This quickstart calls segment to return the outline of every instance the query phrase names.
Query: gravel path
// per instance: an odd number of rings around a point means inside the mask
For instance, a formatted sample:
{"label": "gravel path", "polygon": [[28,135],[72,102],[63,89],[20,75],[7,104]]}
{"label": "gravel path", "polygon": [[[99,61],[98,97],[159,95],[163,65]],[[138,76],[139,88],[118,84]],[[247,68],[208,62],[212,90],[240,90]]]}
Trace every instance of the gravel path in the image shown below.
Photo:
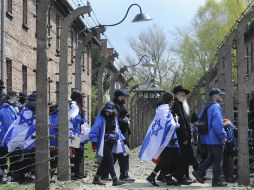
{"label": "gravel path", "polygon": [[[86,163],[86,167],[88,172],[88,177],[82,180],[76,181],[61,182],[57,181],[56,183],[51,183],[51,190],[104,190],[102,189],[113,190],[126,189],[131,190],[154,189],[158,189],[156,190],[162,189],[183,190],[195,190],[193,189],[208,190],[210,189],[215,190],[223,189],[234,190],[247,190],[254,189],[254,181],[253,183],[254,175],[252,178],[252,186],[246,187],[240,187],[235,184],[229,184],[227,188],[211,188],[211,181],[207,181],[205,184],[195,183],[188,186],[183,185],[179,186],[166,186],[165,183],[158,183],[161,187],[153,187],[146,182],[145,178],[150,174],[153,169],[155,165],[152,163],[141,161],[138,158],[139,148],[138,148],[134,150],[133,149],[133,153],[130,158],[130,173],[129,171],[130,176],[136,179],[136,182],[131,184],[125,184],[121,186],[113,187],[111,182],[106,182],[106,186],[100,186],[92,184],[92,180],[97,167],[94,160],[91,160]],[[11,183],[10,185],[4,186],[0,186],[0,190],[34,190],[34,184],[24,185],[19,185],[15,183]],[[117,163],[116,168],[116,173],[119,174],[119,168]],[[207,176],[210,177],[212,176]]]}
{"label": "gravel path", "polygon": [[[244,190],[249,189],[254,189],[254,187],[238,187],[237,184],[231,184],[226,188],[211,188],[211,183],[212,182],[208,181],[204,184],[196,183],[194,183],[189,186],[182,185],[180,186],[167,186],[163,183],[159,183],[160,187],[153,187],[149,184],[147,183],[145,179],[150,173],[154,167],[155,165],[152,163],[141,161],[139,160],[137,154],[138,156],[139,149],[134,149],[133,154],[130,159],[130,176],[136,179],[136,182],[132,184],[125,184],[121,186],[115,187],[112,186],[111,182],[106,182],[106,186],[96,186],[92,184],[93,175],[96,169],[94,162],[86,163],[87,169],[90,171],[87,178],[83,180],[73,182],[66,182],[62,183],[58,182],[54,184],[52,184],[52,189],[61,190],[95,190],[110,189],[108,190],[123,189],[133,190],[144,189],[170,189],[174,190],[183,189],[203,189],[207,190],[211,189],[215,190],[216,189],[228,189],[233,190],[240,189]],[[119,169],[116,165],[116,170],[119,175]]]}

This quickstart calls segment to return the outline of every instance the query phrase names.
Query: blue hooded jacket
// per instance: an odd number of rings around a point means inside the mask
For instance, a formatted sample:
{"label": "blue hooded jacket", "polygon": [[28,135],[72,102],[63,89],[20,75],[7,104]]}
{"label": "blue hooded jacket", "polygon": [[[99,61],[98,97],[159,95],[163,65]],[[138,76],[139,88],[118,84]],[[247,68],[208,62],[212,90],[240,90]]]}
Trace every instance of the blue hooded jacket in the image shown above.
{"label": "blue hooded jacket", "polygon": [[8,103],[4,103],[4,104],[0,106],[0,147],[6,147],[6,143],[11,139],[5,139],[3,142],[4,136],[5,138],[6,133],[13,122],[14,121],[17,119],[17,113],[15,109],[10,105]]}
{"label": "blue hooded jacket", "polygon": [[[99,114],[96,118],[94,125],[93,125],[89,134],[89,138],[92,143],[96,143],[97,147],[97,155],[99,156],[103,156],[101,151],[103,151],[104,145],[104,141],[105,129],[106,123],[105,119],[102,114]],[[125,138],[121,132],[119,128],[119,124],[117,122],[116,125],[116,131],[118,134],[121,146],[121,151],[124,152],[125,152],[124,145],[123,140],[124,142]],[[118,122],[116,118],[114,119]],[[114,153],[114,150],[113,151]]]}
{"label": "blue hooded jacket", "polygon": [[[207,111],[208,121],[208,134],[201,134],[201,142],[202,144],[213,145],[220,145],[224,144],[224,140],[226,139],[226,133],[224,129],[223,119],[222,112],[220,105],[217,103],[215,103],[209,107]],[[199,115],[198,119],[200,120],[201,116],[202,116],[203,110],[202,110]]]}
{"label": "blue hooded jacket", "polygon": [[54,137],[50,138],[50,146],[52,146],[57,147],[58,145],[58,122],[59,124],[58,112],[56,112],[49,115],[49,135]]}

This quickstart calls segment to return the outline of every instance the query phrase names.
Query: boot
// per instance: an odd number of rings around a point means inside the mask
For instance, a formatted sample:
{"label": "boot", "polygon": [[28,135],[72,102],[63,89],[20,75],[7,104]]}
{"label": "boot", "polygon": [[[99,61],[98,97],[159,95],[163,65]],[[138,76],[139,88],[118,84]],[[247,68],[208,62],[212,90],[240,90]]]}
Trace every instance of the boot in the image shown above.
{"label": "boot", "polygon": [[117,186],[125,184],[126,182],[118,180],[118,178],[116,177],[114,178],[113,179],[113,183],[112,184],[113,186]]}
{"label": "boot", "polygon": [[155,177],[154,177],[150,175],[151,176],[149,176],[146,178],[147,182],[154,186],[158,186],[156,187],[160,186],[156,183]]}
{"label": "boot", "polygon": [[101,181],[99,176],[95,175],[93,180],[93,184],[96,185],[107,185]]}

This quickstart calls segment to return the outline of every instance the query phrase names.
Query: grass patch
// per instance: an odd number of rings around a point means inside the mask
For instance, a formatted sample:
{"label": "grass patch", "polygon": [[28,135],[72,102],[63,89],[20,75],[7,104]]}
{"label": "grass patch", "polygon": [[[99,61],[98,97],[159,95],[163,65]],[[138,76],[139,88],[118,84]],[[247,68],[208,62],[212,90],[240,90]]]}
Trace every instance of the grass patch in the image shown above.
{"label": "grass patch", "polygon": [[85,159],[90,160],[94,159],[96,155],[93,151],[92,149],[92,145],[91,142],[87,142],[89,143],[85,144],[85,148],[86,148],[84,155],[85,155]]}

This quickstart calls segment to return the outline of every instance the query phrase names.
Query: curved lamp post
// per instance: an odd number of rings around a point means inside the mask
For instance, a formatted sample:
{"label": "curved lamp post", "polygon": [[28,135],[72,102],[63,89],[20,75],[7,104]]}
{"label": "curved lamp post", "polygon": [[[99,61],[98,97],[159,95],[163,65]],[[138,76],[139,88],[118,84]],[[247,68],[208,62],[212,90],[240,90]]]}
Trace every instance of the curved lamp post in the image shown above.
{"label": "curved lamp post", "polygon": [[[59,75],[59,79],[60,83],[59,84],[59,131],[58,138],[59,144],[58,155],[59,153],[58,162],[58,180],[63,181],[70,179],[70,170],[65,168],[69,166],[69,138],[68,115],[68,58],[68,33],[71,23],[77,18],[81,15],[86,14],[91,12],[91,7],[89,4],[86,6],[82,6],[76,9],[67,15],[64,19],[61,25],[60,46],[60,54]],[[123,22],[126,18],[129,12],[130,8],[134,6],[138,6],[141,12],[134,18],[133,22],[147,21],[152,19],[147,15],[142,13],[141,7],[137,4],[132,4],[128,9],[123,19],[119,22],[115,24],[107,25],[99,25],[95,27],[110,26],[115,26]]]}
{"label": "curved lamp post", "polygon": [[105,26],[103,27],[108,27],[115,26],[120,24],[126,19],[130,9],[134,6],[138,6],[140,11],[140,13],[136,15],[132,21],[133,22],[138,22],[149,21],[153,19],[147,14],[144,14],[142,11],[142,7],[141,9],[140,5],[136,4],[131,4],[133,5],[130,5],[123,19],[120,21],[114,24],[109,24],[99,25],[95,27]]}
{"label": "curved lamp post", "polygon": [[122,74],[127,71],[129,70],[127,69],[131,67],[135,67],[137,66],[141,63],[144,58],[147,58],[147,62],[143,64],[142,65],[142,66],[147,67],[155,67],[155,65],[147,55],[143,55],[140,59],[138,63],[133,65],[127,66],[122,67],[117,73],[111,80],[110,85],[110,99],[113,100],[113,95],[115,88],[115,84],[121,75]]}

